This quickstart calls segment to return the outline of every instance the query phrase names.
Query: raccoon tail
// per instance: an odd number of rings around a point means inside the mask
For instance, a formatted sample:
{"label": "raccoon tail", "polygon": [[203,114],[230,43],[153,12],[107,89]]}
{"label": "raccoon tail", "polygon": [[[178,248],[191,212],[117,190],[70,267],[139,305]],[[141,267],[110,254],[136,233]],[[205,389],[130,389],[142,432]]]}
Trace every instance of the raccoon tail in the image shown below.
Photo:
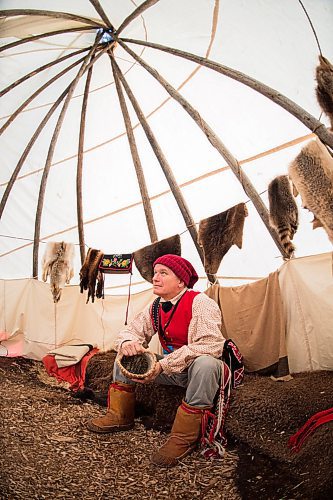
{"label": "raccoon tail", "polygon": [[280,225],[277,229],[277,230],[281,243],[283,246],[288,256],[289,259],[293,256],[295,249],[295,247],[291,241],[291,239],[293,236],[290,231],[290,229],[285,226],[281,227]]}

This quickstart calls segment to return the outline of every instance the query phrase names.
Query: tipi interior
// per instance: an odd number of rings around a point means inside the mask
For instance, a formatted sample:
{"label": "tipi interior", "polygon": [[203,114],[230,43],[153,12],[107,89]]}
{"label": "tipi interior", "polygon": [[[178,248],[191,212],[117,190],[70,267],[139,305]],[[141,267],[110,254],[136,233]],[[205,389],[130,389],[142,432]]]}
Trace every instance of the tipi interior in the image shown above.
{"label": "tipi interior", "polygon": [[[332,41],[333,7],[329,0],[195,0],[56,0],[2,0],[0,15],[1,60],[0,89],[1,198],[0,203],[0,362],[0,374],[23,375],[31,393],[31,426],[36,425],[37,405],[50,401],[60,412],[53,417],[59,433],[70,412],[67,394],[51,391],[52,397],[30,384],[44,357],[53,349],[78,343],[88,343],[107,356],[114,349],[117,333],[134,315],[152,302],[151,269],[154,258],[164,253],[179,253],[193,264],[200,277],[195,289],[206,293],[220,304],[225,336],[233,339],[241,350],[247,372],[257,374],[237,394],[226,431],[247,448],[237,466],[231,452],[232,470],[245,464],[245,490],[269,498],[301,498],[326,492],[333,484],[322,448],[329,440],[330,427],[322,426],[295,460],[286,453],[286,427],[292,432],[329,400],[333,366],[333,222],[333,46]],[[260,487],[264,466],[249,479],[253,449],[295,471],[298,484],[288,483],[288,489]],[[117,443],[116,463],[86,435],[89,449],[99,454],[117,479],[118,464],[128,461],[121,439]],[[24,465],[15,487],[16,498],[26,498],[31,474]],[[210,498],[218,488],[216,476],[203,487],[195,485],[184,481],[201,498]],[[11,407],[10,377],[5,377],[4,406],[9,430],[15,414]],[[147,478],[139,473],[136,485],[145,499]],[[57,446],[73,443],[74,437],[56,435]],[[35,494],[54,496],[44,484],[37,484]],[[39,454],[48,461],[55,449],[39,447]],[[100,499],[110,487],[98,476]],[[170,399],[168,405],[153,411],[171,417]],[[163,490],[164,498],[177,498],[177,489]],[[153,489],[167,480],[155,473]],[[156,353],[162,352],[157,338],[149,346]],[[24,460],[15,450],[7,460]],[[60,470],[62,465],[57,459],[48,466]],[[314,455],[319,464],[315,472],[310,466]],[[147,431],[145,443],[157,438]],[[235,490],[225,498],[241,498]],[[7,443],[17,443],[9,431]],[[83,406],[80,413],[98,410]],[[8,480],[5,492],[14,492]],[[266,475],[274,477],[274,464]],[[272,378],[260,376],[266,370]],[[287,387],[291,387],[285,406]],[[95,474],[94,464],[87,468]]]}

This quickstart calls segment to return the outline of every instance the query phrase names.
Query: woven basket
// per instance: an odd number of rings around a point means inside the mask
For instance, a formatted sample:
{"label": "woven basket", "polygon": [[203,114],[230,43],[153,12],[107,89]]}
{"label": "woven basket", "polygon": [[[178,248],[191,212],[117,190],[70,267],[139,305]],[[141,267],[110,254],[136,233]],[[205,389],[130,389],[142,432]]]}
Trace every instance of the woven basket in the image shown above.
{"label": "woven basket", "polygon": [[134,356],[126,356],[122,354],[118,354],[116,360],[122,374],[126,377],[132,379],[144,379],[152,374],[155,368],[157,360],[155,354],[149,351],[144,352]]}

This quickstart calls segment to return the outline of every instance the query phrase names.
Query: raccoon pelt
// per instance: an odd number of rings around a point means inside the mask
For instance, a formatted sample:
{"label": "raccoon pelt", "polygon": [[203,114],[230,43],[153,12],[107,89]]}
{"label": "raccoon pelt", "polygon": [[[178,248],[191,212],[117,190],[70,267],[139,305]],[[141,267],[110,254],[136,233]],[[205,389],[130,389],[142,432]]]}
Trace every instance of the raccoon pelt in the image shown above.
{"label": "raccoon pelt", "polygon": [[297,205],[292,193],[290,181],[287,175],[281,175],[273,179],[268,186],[269,212],[269,221],[271,226],[276,229],[281,243],[289,257],[289,258],[293,256],[295,248],[291,241],[293,238],[297,230],[299,222],[299,215]]}
{"label": "raccoon pelt", "polygon": [[326,148],[318,139],[308,143],[289,166],[289,176],[293,184],[295,197],[299,193],[302,199],[302,206],[312,212],[314,216],[313,225],[314,229],[322,225],[327,233],[330,240],[333,244],[333,160]]}
{"label": "raccoon pelt", "polygon": [[84,290],[88,290],[87,301],[88,304],[90,297],[92,302],[94,302],[96,290],[96,282],[98,281],[97,289],[97,293],[96,295],[99,299],[103,295],[102,288],[103,288],[100,284],[103,279],[102,274],[99,270],[98,267],[102,257],[104,256],[103,251],[96,249],[89,248],[85,259],[80,271],[80,291],[82,294]]}
{"label": "raccoon pelt", "polygon": [[181,255],[181,243],[179,235],[175,235],[153,243],[134,252],[133,251],[133,256],[135,264],[142,277],[149,282],[152,283],[153,275],[153,262],[159,257],[163,255],[171,253],[172,254]]}
{"label": "raccoon pelt", "polygon": [[48,242],[42,261],[42,278],[45,282],[50,275],[50,285],[54,303],[56,303],[60,300],[62,288],[67,284],[68,284],[74,275],[73,263],[74,255],[74,246],[72,243],[58,242]]}
{"label": "raccoon pelt", "polygon": [[320,106],[324,112],[330,119],[331,128],[333,131],[333,65],[324,57],[321,54],[319,57],[319,63],[316,69],[316,79],[317,83],[316,92],[317,99]]}
{"label": "raccoon pelt", "polygon": [[247,208],[245,203],[241,203],[223,212],[200,221],[198,235],[198,244],[202,247],[204,254],[205,270],[207,274],[216,274],[222,259],[233,244],[237,245],[241,250],[242,246],[243,230],[245,218],[248,214]]}

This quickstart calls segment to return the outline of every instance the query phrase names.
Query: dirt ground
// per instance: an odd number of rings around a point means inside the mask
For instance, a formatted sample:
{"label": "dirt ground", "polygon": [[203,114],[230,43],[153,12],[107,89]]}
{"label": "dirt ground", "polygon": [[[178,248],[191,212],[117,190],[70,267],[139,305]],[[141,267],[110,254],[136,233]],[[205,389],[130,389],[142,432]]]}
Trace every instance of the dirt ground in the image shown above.
{"label": "dirt ground", "polygon": [[249,499],[327,499],[331,497],[328,491],[322,496],[304,496],[301,481],[288,480],[288,470],[283,470],[274,463],[252,449],[236,443],[230,436],[227,453],[222,460],[207,461],[198,451],[187,457],[173,469],[161,469],[150,464],[149,458],[154,449],[163,443],[165,433],[146,428],[139,419],[134,429],[128,432],[111,435],[96,435],[86,430],[85,423],[88,419],[103,413],[106,409],[91,401],[83,401],[72,396],[68,389],[60,386],[55,380],[53,386],[43,378],[43,364],[20,358],[0,358],[0,500],[39,499],[134,499],[165,499],[176,500],[197,498],[202,499]]}

